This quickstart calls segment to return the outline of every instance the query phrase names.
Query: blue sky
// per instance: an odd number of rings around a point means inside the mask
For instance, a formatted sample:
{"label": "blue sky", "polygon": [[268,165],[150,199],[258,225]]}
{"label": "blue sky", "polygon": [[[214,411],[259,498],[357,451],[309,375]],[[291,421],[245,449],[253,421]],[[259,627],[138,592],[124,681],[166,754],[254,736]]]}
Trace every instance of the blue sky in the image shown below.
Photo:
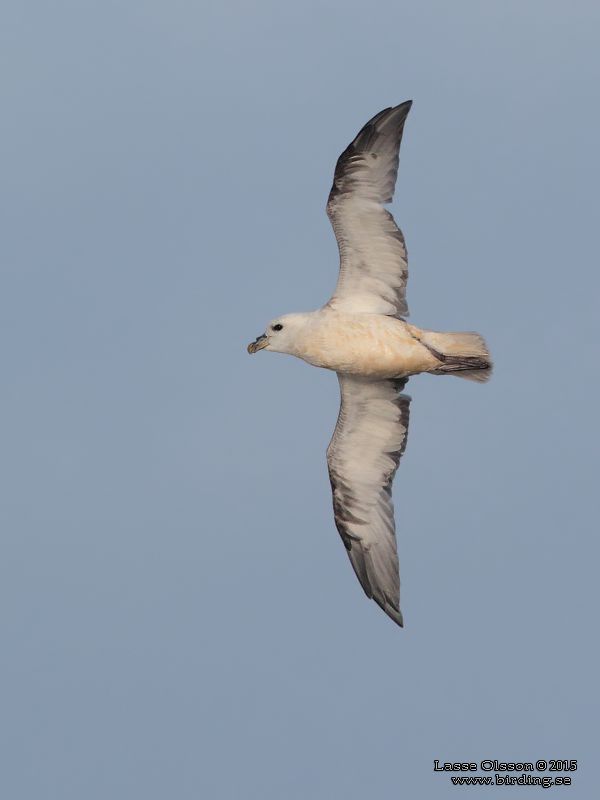
{"label": "blue sky", "polygon": [[[2,796],[13,800],[175,798],[312,800],[449,796],[459,791],[433,769],[433,761],[580,759],[571,787],[553,788],[553,796],[588,799],[593,791],[598,710],[597,571],[597,306],[599,6],[590,2],[302,2],[8,2],[0,13],[2,140],[0,344],[2,371],[0,624],[2,632]],[[336,158],[371,114],[409,98],[415,100],[405,131],[394,213],[408,241],[411,321],[426,328],[479,330],[488,340],[497,368],[488,386],[421,375],[408,384],[413,398],[409,442],[395,485],[405,630],[398,630],[360,591],[334,527],[324,453],[338,413],[336,377],[287,357],[245,354],[245,346],[275,314],[321,306],[335,286],[338,253],[324,210]],[[533,791],[511,787],[511,797]]]}

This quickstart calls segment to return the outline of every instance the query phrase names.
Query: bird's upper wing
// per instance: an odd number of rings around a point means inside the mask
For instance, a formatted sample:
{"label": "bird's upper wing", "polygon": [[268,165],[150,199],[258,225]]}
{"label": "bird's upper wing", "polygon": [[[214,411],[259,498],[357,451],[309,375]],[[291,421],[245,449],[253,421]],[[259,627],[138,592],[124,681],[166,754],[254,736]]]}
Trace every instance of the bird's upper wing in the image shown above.
{"label": "bird's upper wing", "polygon": [[410,397],[401,393],[407,380],[371,381],[363,378],[338,374],[341,393],[341,404],[337,424],[327,452],[327,459],[332,490],[335,521],[355,572],[367,596],[372,599],[399,625],[403,624],[399,604],[400,581],[391,490],[392,482],[407,441]]}
{"label": "bird's upper wing", "polygon": [[408,101],[400,105],[383,110],[368,122],[338,159],[327,205],[327,212],[335,233],[340,253],[340,272],[337,286],[328,306],[337,310],[357,312],[369,312],[401,317],[409,315],[405,296],[408,273],[407,254],[404,239],[392,216],[383,206],[393,199],[399,161],[399,150],[404,124],[412,103]]}

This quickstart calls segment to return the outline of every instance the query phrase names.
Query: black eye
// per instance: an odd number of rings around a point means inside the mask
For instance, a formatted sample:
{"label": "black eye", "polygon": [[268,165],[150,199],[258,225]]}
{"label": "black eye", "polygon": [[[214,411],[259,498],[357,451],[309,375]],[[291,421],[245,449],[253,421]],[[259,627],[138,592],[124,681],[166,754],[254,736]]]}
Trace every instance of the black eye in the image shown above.
{"label": "black eye", "polygon": [[272,328],[273,331],[280,331],[283,329],[283,325],[279,323],[276,324],[272,326]]}

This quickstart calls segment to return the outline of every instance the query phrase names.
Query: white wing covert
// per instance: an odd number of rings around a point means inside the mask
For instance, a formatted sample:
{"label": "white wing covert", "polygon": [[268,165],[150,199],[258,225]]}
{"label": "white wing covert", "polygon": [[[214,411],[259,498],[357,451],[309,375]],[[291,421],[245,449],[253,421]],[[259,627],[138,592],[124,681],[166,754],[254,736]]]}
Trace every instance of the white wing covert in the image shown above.
{"label": "white wing covert", "polygon": [[335,522],[355,572],[367,596],[373,599],[399,626],[404,625],[400,609],[400,582],[391,487],[401,457],[405,449],[408,430],[410,396],[401,393],[407,380],[372,381],[358,377],[338,374],[341,393],[341,403],[337,424],[327,452],[327,459],[332,490]]}
{"label": "white wing covert", "polygon": [[338,159],[327,205],[327,212],[335,233],[340,253],[340,271],[337,287],[327,307],[342,311],[378,313],[398,317],[407,317],[406,288],[408,273],[407,253],[403,235],[384,205],[393,199],[399,161],[399,151],[404,124],[413,101],[408,101],[398,106],[383,110],[368,122]]}

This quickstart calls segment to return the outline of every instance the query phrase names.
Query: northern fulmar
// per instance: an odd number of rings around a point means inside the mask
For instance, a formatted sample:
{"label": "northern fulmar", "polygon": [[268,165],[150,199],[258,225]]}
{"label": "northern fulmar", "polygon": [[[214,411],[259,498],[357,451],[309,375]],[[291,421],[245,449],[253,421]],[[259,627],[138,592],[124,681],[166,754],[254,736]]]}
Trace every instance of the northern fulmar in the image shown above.
{"label": "northern fulmar", "polygon": [[412,100],[383,110],[368,121],[338,159],[326,209],[336,237],[340,255],[339,279],[333,296],[322,309],[310,312],[287,314],[270,321],[265,332],[247,347],[249,353],[267,350],[294,355],[311,364],[338,372],[341,395],[339,416],[327,453],[335,522],[355,572],[367,596],[373,599],[396,624],[404,626],[400,606],[400,581],[391,486],[407,440],[410,397],[403,392],[409,377],[421,373],[456,376],[484,383],[489,378],[493,364],[482,336],[472,332],[438,332],[413,326],[407,322],[406,286],[408,273],[405,241],[391,214],[383,205],[392,201],[398,171],[400,142]]}

